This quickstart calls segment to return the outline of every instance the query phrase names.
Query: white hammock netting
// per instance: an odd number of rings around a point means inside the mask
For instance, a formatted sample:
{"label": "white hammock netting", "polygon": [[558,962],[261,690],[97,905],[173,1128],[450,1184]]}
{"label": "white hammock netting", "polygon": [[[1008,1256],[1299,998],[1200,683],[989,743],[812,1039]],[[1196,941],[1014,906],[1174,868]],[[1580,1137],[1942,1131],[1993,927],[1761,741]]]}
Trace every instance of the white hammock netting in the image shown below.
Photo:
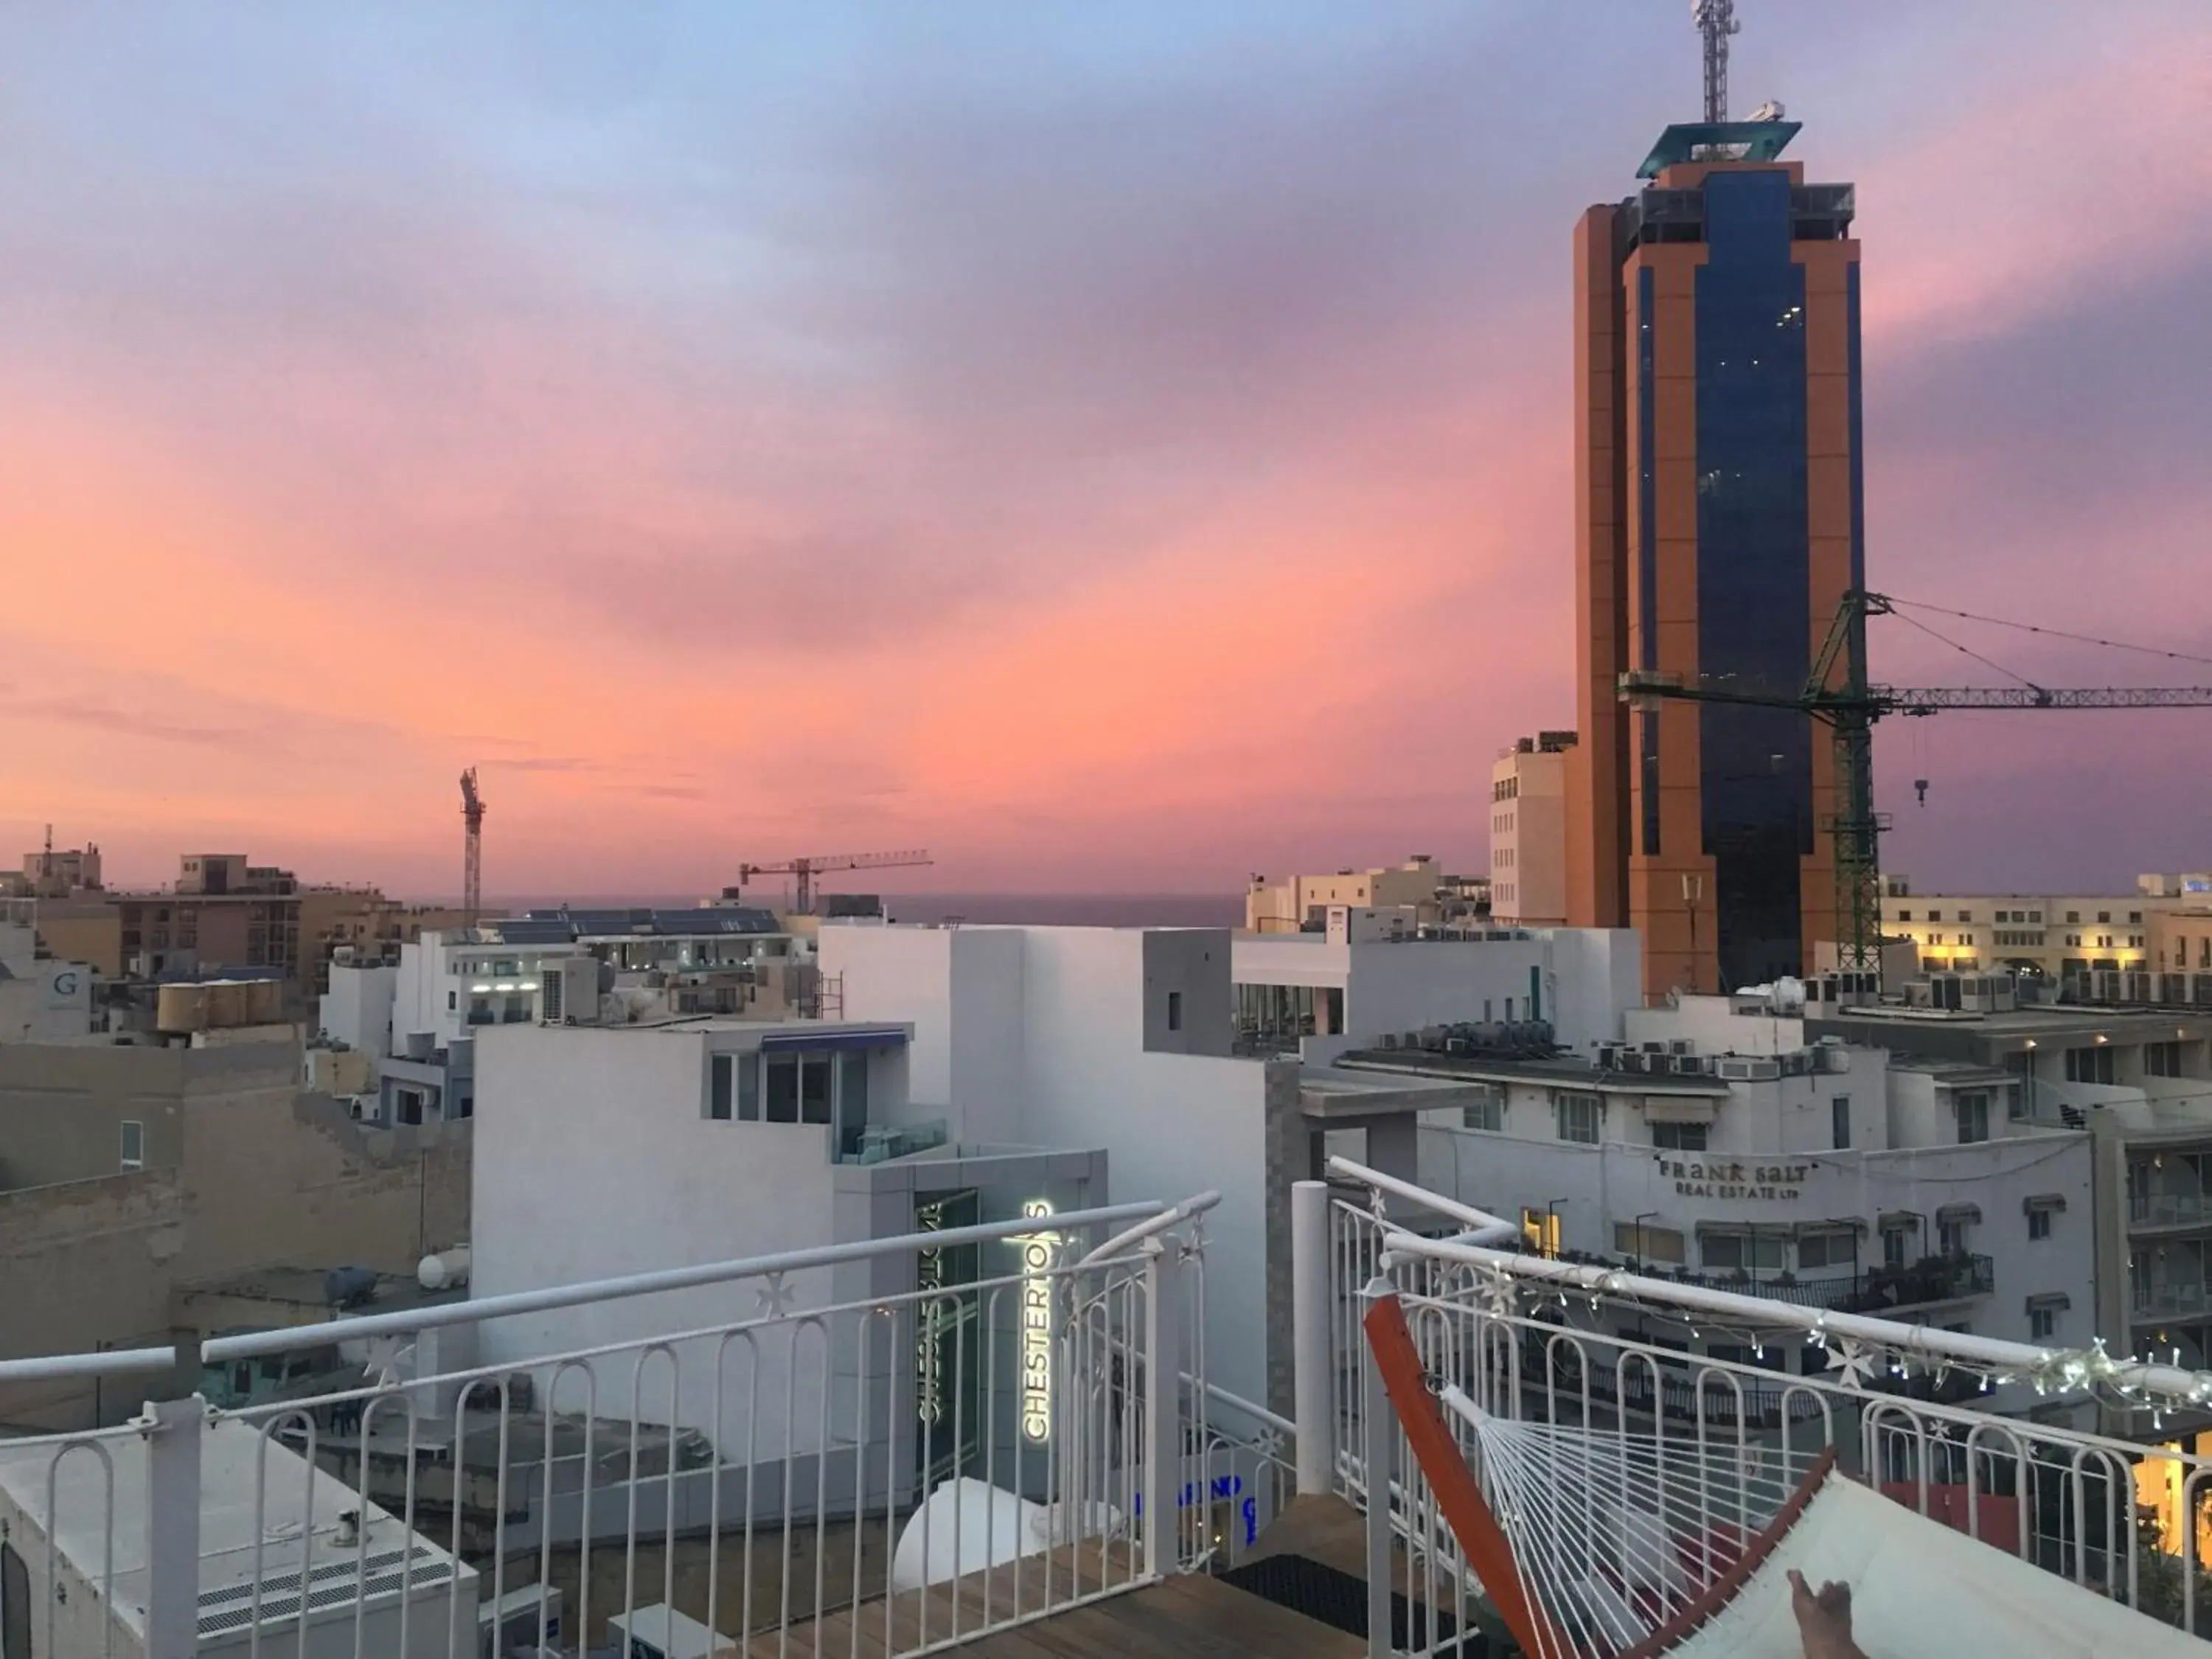
{"label": "white hammock netting", "polygon": [[1522,1594],[1545,1615],[1535,1659],[1642,1659],[1662,1654],[1688,1659],[1800,1659],[1803,1650],[1786,1574],[1796,1567],[1814,1584],[1840,1579],[1851,1585],[1854,1638],[1870,1659],[1942,1655],[1944,1659],[2064,1659],[2113,1655],[2150,1659],[2207,1651],[2192,1638],[1897,1504],[1828,1468],[1825,1455],[1755,1446],[1704,1446],[1644,1433],[1504,1419],[1483,1412],[1455,1388],[1445,1389],[1442,1401],[1473,1436],[1477,1449],[1468,1462],[1510,1551]]}

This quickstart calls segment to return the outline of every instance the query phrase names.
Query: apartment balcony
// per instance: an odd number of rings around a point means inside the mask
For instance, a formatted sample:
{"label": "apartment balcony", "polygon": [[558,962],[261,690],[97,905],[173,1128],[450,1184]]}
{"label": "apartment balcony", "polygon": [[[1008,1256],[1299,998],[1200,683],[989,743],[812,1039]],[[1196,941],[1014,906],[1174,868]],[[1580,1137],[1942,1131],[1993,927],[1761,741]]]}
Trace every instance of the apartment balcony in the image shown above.
{"label": "apartment balcony", "polygon": [[2132,1289],[2131,1310],[2137,1322],[2197,1317],[2212,1314],[2212,1289],[2204,1281],[2183,1279],[2137,1285]]}
{"label": "apartment balcony", "polygon": [[[1639,1270],[1676,1284],[1747,1295],[1807,1308],[1866,1314],[1900,1311],[1994,1294],[1993,1259],[1982,1254],[1928,1257],[1905,1267],[1876,1266],[1852,1273],[1800,1279],[1785,1273],[1763,1276],[1749,1273],[1718,1274],[1653,1266]],[[1607,1265],[1630,1267],[1625,1261]]]}
{"label": "apartment balcony", "polygon": [[2212,1227],[2212,1195],[2201,1193],[2154,1193],[2132,1194],[2129,1201],[2129,1222],[2130,1231],[2184,1231],[2195,1228]]}

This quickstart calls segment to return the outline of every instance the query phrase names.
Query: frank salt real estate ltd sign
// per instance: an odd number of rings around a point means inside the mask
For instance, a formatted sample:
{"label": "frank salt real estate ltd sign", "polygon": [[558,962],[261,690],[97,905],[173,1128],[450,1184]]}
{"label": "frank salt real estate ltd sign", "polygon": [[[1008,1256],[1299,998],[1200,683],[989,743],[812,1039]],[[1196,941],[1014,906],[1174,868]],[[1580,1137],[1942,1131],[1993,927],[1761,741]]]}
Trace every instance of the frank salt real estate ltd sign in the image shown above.
{"label": "frank salt real estate ltd sign", "polygon": [[1662,1156],[1657,1161],[1661,1176],[1672,1180],[1678,1196],[1738,1201],[1790,1201],[1797,1200],[1812,1166],[1808,1164],[1755,1164],[1683,1159]]}

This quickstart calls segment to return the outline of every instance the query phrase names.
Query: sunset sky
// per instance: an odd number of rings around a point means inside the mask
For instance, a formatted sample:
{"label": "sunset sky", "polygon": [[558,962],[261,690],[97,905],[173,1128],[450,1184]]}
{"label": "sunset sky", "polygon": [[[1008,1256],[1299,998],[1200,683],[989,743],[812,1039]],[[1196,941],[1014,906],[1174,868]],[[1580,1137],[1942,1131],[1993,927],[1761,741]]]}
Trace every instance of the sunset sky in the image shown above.
{"label": "sunset sky", "polygon": [[[738,860],[920,844],[939,859],[902,884],[936,890],[1232,890],[1247,872],[1382,862],[1418,849],[1485,868],[1488,765],[1517,733],[1572,723],[1569,230],[1586,204],[1620,197],[1662,125],[1697,113],[1698,47],[1681,0],[1178,0],[1139,3],[214,5],[11,5],[0,35],[0,852],[97,839],[115,882],[169,879],[179,849],[221,849],[417,896],[459,889],[458,771],[482,769],[488,892],[685,893],[732,879]],[[2201,0],[1741,0],[1734,101],[1785,100],[1810,176],[1856,181],[1864,246],[1869,580],[1899,596],[2211,656],[2212,10]],[[1885,727],[1877,750],[1892,868],[1952,888],[2086,888],[2212,862],[2212,713],[1956,716]],[[2212,684],[2212,668],[1926,618],[2043,684]],[[1894,620],[1875,623],[1877,676],[1901,684],[1992,684],[1992,671]]]}

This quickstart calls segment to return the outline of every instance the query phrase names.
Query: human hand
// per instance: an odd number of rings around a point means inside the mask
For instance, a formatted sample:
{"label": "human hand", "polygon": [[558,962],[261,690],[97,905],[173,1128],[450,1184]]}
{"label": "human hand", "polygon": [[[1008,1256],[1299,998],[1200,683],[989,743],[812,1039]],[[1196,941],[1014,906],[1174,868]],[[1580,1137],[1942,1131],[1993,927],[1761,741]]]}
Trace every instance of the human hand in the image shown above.
{"label": "human hand", "polygon": [[1851,1637],[1850,1588],[1846,1582],[1825,1583],[1816,1593],[1800,1571],[1792,1569],[1788,1575],[1791,1588],[1793,1611],[1800,1628],[1806,1659],[1864,1659]]}

